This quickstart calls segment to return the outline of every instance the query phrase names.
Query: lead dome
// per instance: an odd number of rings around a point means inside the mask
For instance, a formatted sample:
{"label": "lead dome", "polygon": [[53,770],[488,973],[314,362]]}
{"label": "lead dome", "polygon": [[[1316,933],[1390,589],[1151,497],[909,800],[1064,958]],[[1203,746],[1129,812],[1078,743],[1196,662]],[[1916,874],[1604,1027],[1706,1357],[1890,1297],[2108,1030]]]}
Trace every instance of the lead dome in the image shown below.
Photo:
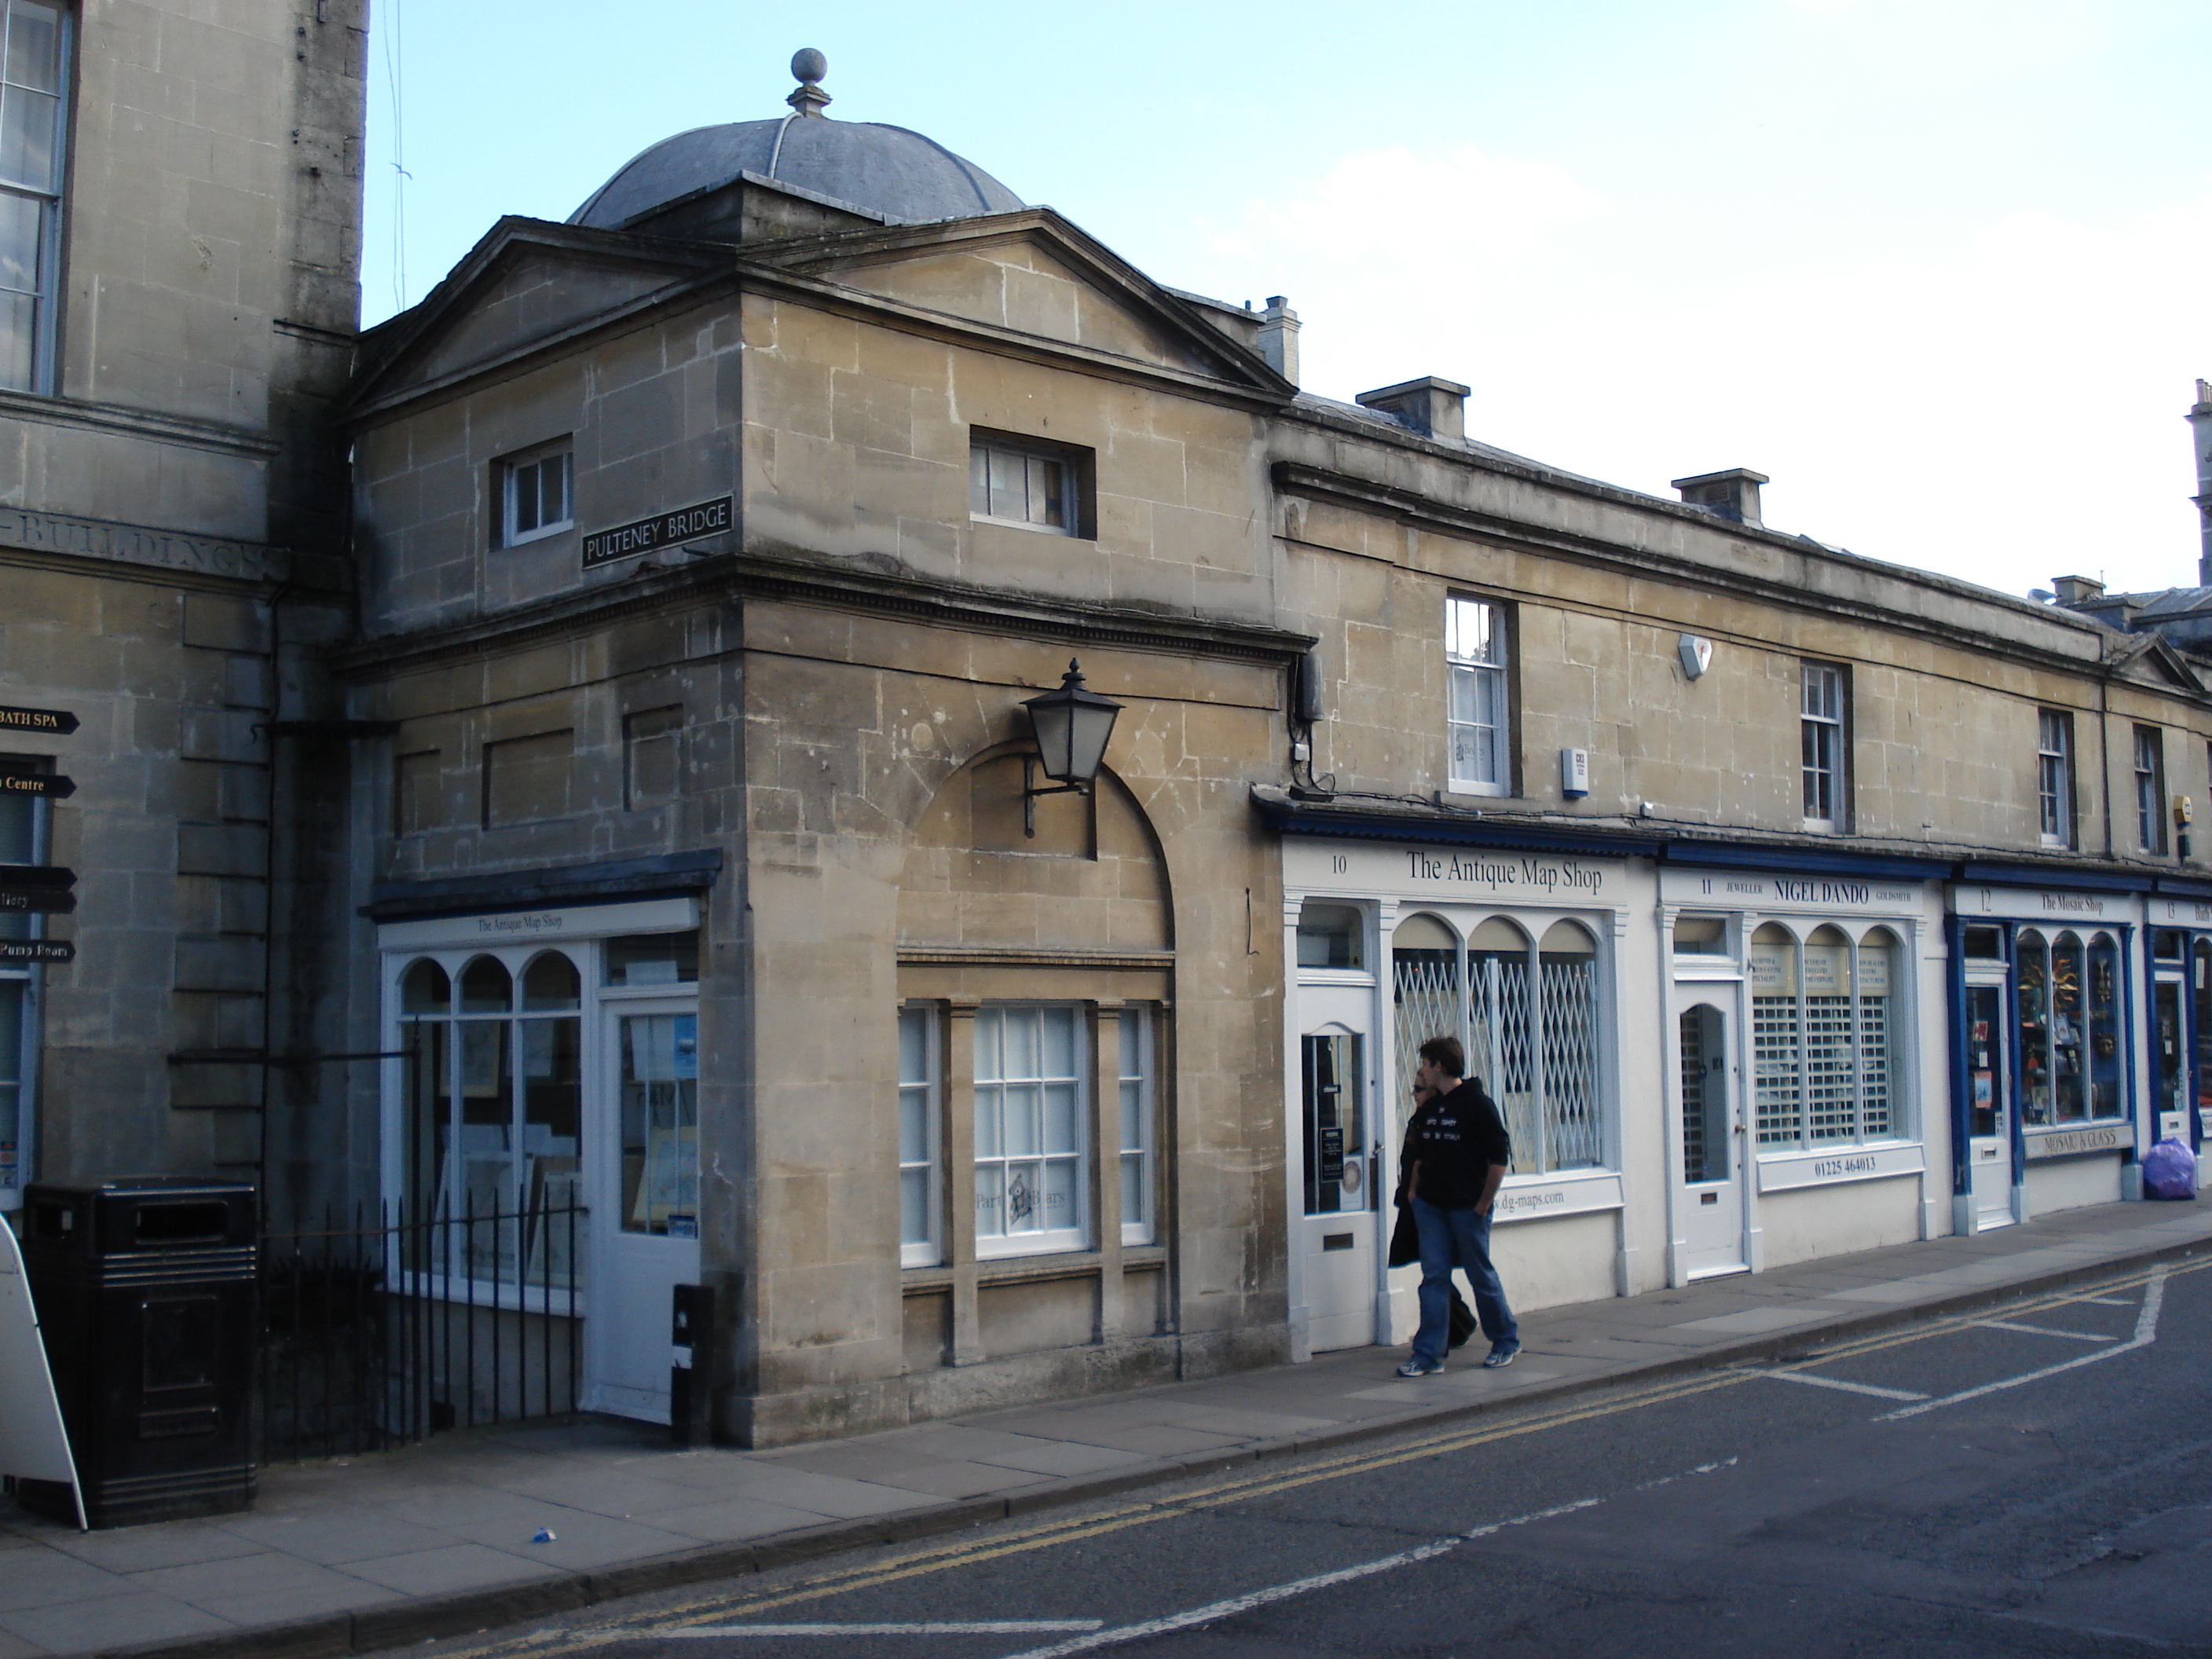
{"label": "lead dome", "polygon": [[923,135],[896,125],[833,120],[821,112],[830,98],[818,88],[827,64],[819,52],[807,48],[793,58],[793,72],[803,83],[790,96],[793,115],[696,128],[659,142],[627,163],[570,216],[569,223],[597,228],[617,228],[680,198],[731,182],[748,172],[879,215],[890,222],[926,222],[1020,210],[1026,204],[991,174]]}

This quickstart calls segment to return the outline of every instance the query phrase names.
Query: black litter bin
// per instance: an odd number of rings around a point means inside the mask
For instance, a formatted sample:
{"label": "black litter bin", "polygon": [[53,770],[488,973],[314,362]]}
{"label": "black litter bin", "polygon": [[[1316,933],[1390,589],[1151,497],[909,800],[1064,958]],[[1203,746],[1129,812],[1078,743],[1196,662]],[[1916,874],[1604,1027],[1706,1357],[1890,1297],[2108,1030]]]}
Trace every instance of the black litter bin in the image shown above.
{"label": "black litter bin", "polygon": [[[249,1432],[258,1206],[252,1185],[180,1177],[140,1177],[77,1188],[34,1182],[23,1194],[23,1256],[91,1527],[108,1527],[249,1508],[256,1492]],[[22,1480],[18,1496],[29,1507],[75,1521],[65,1485]]]}

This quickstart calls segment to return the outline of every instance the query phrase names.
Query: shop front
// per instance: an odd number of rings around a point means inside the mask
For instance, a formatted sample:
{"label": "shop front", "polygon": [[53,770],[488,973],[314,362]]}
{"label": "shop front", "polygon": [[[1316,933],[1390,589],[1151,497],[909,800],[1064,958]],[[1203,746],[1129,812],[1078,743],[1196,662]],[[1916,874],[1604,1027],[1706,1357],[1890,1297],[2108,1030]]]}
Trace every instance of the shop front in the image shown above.
{"label": "shop front", "polygon": [[1431,1036],[1455,1035],[1497,1101],[1512,1138],[1515,1159],[1499,1195],[1492,1249],[1516,1306],[1553,1305],[1637,1290],[1624,1214],[1627,1201],[1620,1111],[1621,952],[1630,915],[1650,903],[1649,869],[1589,854],[1307,837],[1285,837],[1285,921],[1291,1006],[1285,1059],[1293,1350],[1301,1358],[1329,1349],[1411,1339],[1418,1269],[1386,1267],[1399,1139],[1409,1114],[1417,1049]]}
{"label": "shop front", "polygon": [[[1954,1230],[1966,1233],[2021,1221],[2048,1212],[2137,1196],[2141,1074],[2142,897],[2116,884],[2110,890],[2013,887],[1986,882],[1955,884],[1952,894],[1952,1000],[1956,1032],[1951,1122],[1960,1155],[1954,1161]],[[2187,1116],[2183,1045],[2194,1010],[2188,994],[2186,933],[2168,929],[2172,961],[2160,959],[2149,976],[2164,1036],[2175,1046],[2167,1065],[2179,1117]]]}
{"label": "shop front", "polygon": [[2203,1152],[2206,1124],[2212,1120],[2212,888],[2162,881],[2146,902],[2152,1006],[2148,1086],[2155,1115],[2154,1139],[2175,1139],[2190,1146],[2199,1157],[2200,1188],[2203,1185]]}
{"label": "shop front", "polygon": [[583,1407],[665,1423],[670,1412],[669,1335],[673,1285],[700,1280],[698,899],[689,896],[394,922],[379,928],[385,1003],[384,1194],[400,1225],[397,1281],[427,1304],[489,1308],[520,1328],[509,1352],[554,1370],[577,1365],[577,1397]]}
{"label": "shop front", "polygon": [[1938,936],[1939,887],[1910,866],[1874,875],[1857,871],[1673,867],[1660,876],[1667,1095],[1668,1282],[1672,1285],[1934,1235],[1943,1231],[1927,1171],[1947,1153],[1941,1113],[1923,1112],[1929,1070],[1943,1050],[1922,1033],[1940,1030],[1940,989],[1920,971],[1923,943]]}

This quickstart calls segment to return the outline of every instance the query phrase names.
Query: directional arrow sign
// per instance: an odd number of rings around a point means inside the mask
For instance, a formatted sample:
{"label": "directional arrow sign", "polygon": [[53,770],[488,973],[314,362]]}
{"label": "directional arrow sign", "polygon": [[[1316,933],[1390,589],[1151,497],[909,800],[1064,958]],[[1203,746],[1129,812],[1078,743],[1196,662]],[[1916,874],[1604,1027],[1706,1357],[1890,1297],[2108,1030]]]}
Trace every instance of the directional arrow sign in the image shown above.
{"label": "directional arrow sign", "polygon": [[20,731],[64,735],[74,733],[79,727],[78,717],[70,711],[30,708],[0,706],[0,731]]}
{"label": "directional arrow sign", "polygon": [[76,896],[67,889],[9,889],[0,886],[0,914],[71,914],[76,908]]}
{"label": "directional arrow sign", "polygon": [[64,866],[0,863],[0,891],[11,890],[64,889],[73,887],[76,880],[75,871]]}
{"label": "directional arrow sign", "polygon": [[76,787],[73,780],[62,775],[20,772],[0,769],[0,796],[20,794],[59,799],[73,795]]}
{"label": "directional arrow sign", "polygon": [[75,957],[74,942],[61,940],[0,940],[0,964],[59,963],[73,962]]}

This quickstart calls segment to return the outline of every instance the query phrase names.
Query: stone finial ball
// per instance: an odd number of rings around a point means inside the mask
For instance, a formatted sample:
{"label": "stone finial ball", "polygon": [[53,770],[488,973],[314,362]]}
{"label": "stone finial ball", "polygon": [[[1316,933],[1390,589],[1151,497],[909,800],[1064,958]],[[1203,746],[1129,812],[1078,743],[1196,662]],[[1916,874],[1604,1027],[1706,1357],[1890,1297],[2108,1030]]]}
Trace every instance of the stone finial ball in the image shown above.
{"label": "stone finial ball", "polygon": [[817,83],[825,76],[827,69],[826,56],[818,50],[811,47],[799,50],[791,60],[791,72],[795,79],[808,84]]}

